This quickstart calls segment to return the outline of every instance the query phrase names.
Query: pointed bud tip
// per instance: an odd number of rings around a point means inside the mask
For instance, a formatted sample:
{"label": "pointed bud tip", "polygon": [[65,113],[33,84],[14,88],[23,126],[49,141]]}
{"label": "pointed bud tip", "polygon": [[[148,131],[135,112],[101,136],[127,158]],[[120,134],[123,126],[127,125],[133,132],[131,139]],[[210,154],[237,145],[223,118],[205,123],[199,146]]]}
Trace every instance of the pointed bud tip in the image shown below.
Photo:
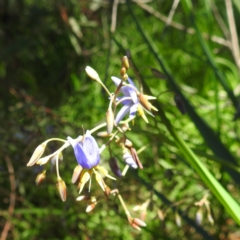
{"label": "pointed bud tip", "polygon": [[45,180],[46,176],[46,170],[44,170],[44,171],[38,174],[35,181],[36,185],[38,186]]}
{"label": "pointed bud tip", "polygon": [[129,67],[129,61],[127,56],[124,56],[122,59],[122,66],[126,68],[128,71]]}
{"label": "pointed bud tip", "polygon": [[63,202],[65,202],[67,197],[66,185],[64,181],[60,178],[58,178],[58,182],[57,180],[56,186],[58,190],[60,197]]}
{"label": "pointed bud tip", "polygon": [[92,68],[89,66],[88,65],[85,69],[86,72],[89,77],[94,80],[99,80],[99,76],[97,72]]}
{"label": "pointed bud tip", "polygon": [[40,144],[37,148],[36,148],[31,157],[28,163],[27,164],[28,168],[30,166],[32,166],[40,159],[44,152],[47,144],[45,143]]}

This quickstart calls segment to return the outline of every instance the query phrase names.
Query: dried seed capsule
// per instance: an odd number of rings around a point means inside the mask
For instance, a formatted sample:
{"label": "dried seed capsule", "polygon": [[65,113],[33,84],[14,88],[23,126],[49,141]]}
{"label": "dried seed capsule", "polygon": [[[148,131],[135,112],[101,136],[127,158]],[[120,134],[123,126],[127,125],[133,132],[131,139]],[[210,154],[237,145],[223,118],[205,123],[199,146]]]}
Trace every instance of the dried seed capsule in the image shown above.
{"label": "dried seed capsule", "polygon": [[122,177],[122,174],[118,165],[117,160],[115,157],[111,157],[109,161],[109,165],[113,173],[118,177]]}

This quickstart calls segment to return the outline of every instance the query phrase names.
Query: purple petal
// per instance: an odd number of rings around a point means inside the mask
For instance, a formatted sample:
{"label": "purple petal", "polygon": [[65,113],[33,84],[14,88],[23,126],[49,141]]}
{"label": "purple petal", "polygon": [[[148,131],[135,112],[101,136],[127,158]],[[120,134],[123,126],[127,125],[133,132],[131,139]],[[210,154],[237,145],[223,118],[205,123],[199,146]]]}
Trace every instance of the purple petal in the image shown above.
{"label": "purple petal", "polygon": [[125,96],[131,96],[130,93],[131,87],[127,86],[123,86],[122,88],[121,86],[121,91],[124,95]]}
{"label": "purple petal", "polygon": [[138,167],[136,163],[129,152],[125,152],[123,155],[123,158],[126,164],[127,164],[131,167],[135,169]]}
{"label": "purple petal", "polygon": [[124,105],[120,110],[117,115],[115,120],[116,122],[116,124],[118,124],[126,114],[130,111],[131,105]]}
{"label": "purple petal", "polygon": [[87,131],[84,137],[83,145],[83,149],[86,155],[89,160],[89,164],[94,166],[98,165],[100,161],[100,157],[99,150],[96,140],[92,137],[90,131]]}
{"label": "purple petal", "polygon": [[[116,98],[117,103],[119,101],[121,101],[121,104],[124,105],[132,105],[133,103],[131,99],[127,99],[124,95],[124,97],[120,97]],[[126,98],[126,100],[122,100],[125,98]]]}
{"label": "purple petal", "polygon": [[128,78],[128,82],[133,86],[136,88],[135,84],[133,82],[130,78]]}
{"label": "purple petal", "polygon": [[121,82],[122,81],[118,78],[113,76],[111,78],[115,85],[118,87]]}
{"label": "purple petal", "polygon": [[74,153],[78,163],[84,168],[86,169],[90,169],[99,164],[100,158],[100,156],[98,146],[95,139],[92,137],[89,131],[87,131],[84,137],[84,140],[79,143],[74,140],[70,137],[67,138],[74,150]]}
{"label": "purple petal", "polygon": [[123,86],[122,88],[121,86],[121,91],[125,96],[129,96],[131,97],[133,102],[136,103],[138,102],[138,98],[135,90],[131,87],[127,86]]}
{"label": "purple petal", "polygon": [[132,105],[130,109],[130,118],[133,118],[136,114],[138,107],[138,103],[133,105]]}

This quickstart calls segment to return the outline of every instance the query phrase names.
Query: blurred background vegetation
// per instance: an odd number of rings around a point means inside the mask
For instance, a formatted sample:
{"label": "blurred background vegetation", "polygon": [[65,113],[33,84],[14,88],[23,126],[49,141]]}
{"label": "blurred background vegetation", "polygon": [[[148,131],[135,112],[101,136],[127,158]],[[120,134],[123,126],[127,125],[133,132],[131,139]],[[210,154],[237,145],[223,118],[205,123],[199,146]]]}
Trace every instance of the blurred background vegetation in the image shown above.
{"label": "blurred background vegetation", "polygon": [[[240,134],[239,130],[240,58],[239,46],[240,18],[240,4],[238,0],[214,0],[196,1],[136,0],[132,1],[114,0],[71,0],[67,1],[47,0],[6,0],[0,2],[0,138],[0,218],[1,240],[8,239],[157,239],[240,239],[239,225],[232,218],[199,175],[179,150],[173,135],[168,132],[159,114],[154,118],[148,116],[149,124],[138,118],[127,135],[137,149],[143,149],[139,156],[144,166],[143,170],[130,170],[122,180],[115,183],[106,180],[111,189],[117,186],[134,217],[142,217],[146,214],[145,221],[148,225],[139,232],[130,227],[120,204],[116,198],[105,199],[101,190],[93,182],[92,193],[103,198],[91,213],[86,214],[86,202],[76,202],[77,192],[76,187],[71,182],[72,172],[76,164],[72,149],[66,151],[63,162],[60,167],[61,175],[67,184],[68,194],[67,201],[63,203],[58,196],[55,171],[48,164],[46,181],[39,187],[35,187],[35,177],[44,169],[40,167],[27,168],[26,165],[34,149],[43,141],[52,137],[66,138],[68,136],[76,137],[82,133],[82,127],[89,129],[104,121],[105,113],[108,106],[108,98],[99,85],[89,79],[84,70],[87,64],[97,70],[101,78],[111,91],[115,91],[110,76],[119,76],[122,56],[129,50],[134,67],[129,70],[129,74],[135,82],[141,80],[157,98],[154,105],[163,110],[176,131],[218,181],[238,203],[240,198],[239,187],[240,180],[239,151]],[[168,75],[169,71],[159,64],[158,55],[164,58],[178,88],[168,79],[162,80],[153,68]],[[108,163],[109,155],[106,150],[102,156],[102,165],[109,169]],[[118,150],[113,150],[122,170],[124,166]],[[196,202],[206,199],[206,195],[208,200],[204,206],[196,206]],[[48,147],[49,154],[60,146],[52,144]],[[176,104],[186,109],[186,115],[180,112]],[[97,138],[99,144],[103,144],[107,139]],[[147,40],[142,33],[141,28],[145,33]]]}

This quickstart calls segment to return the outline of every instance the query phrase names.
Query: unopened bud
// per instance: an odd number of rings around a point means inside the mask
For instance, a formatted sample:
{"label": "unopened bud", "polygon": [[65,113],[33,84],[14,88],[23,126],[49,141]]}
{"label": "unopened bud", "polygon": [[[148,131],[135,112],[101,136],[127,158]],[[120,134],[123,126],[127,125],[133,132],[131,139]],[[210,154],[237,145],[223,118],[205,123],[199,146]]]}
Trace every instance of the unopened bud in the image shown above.
{"label": "unopened bud", "polygon": [[125,132],[129,130],[131,130],[128,123],[124,123],[121,127],[121,129]]}
{"label": "unopened bud", "polygon": [[139,227],[145,227],[146,225],[146,223],[140,219],[136,218],[128,217],[128,220],[131,226],[136,229],[136,230],[141,231],[141,228]]}
{"label": "unopened bud", "polygon": [[36,163],[36,164],[41,165],[43,165],[47,163],[52,157],[51,155],[44,157],[39,159]]}
{"label": "unopened bud", "polygon": [[71,180],[73,184],[76,183],[76,182],[79,178],[81,172],[83,168],[81,168],[83,167],[78,164],[74,169],[72,177],[72,180]]}
{"label": "unopened bud", "polygon": [[88,66],[85,68],[85,70],[88,76],[92,79],[96,81],[99,81],[100,79],[98,73],[92,68]]}
{"label": "unopened bud", "polygon": [[213,224],[214,226],[214,221],[210,212],[207,214],[208,220],[212,226]]}
{"label": "unopened bud", "polygon": [[56,185],[57,188],[61,199],[64,203],[65,202],[67,197],[66,185],[65,182],[60,178],[62,177],[59,177]]}
{"label": "unopened bud", "polygon": [[129,67],[129,61],[127,56],[124,56],[122,59],[122,66],[126,68],[128,71]]}
{"label": "unopened bud", "polygon": [[182,225],[181,218],[178,212],[176,210],[175,215],[175,220],[178,227],[182,227],[180,226]]}
{"label": "unopened bud", "polygon": [[160,220],[163,221],[164,221],[165,216],[162,210],[158,209],[157,214]]}
{"label": "unopened bud", "polygon": [[86,201],[89,201],[90,199],[90,197],[86,195],[82,195],[78,197],[77,196],[76,201],[84,201],[82,200]]}
{"label": "unopened bud", "polygon": [[97,201],[92,203],[91,203],[87,206],[86,211],[87,213],[92,211],[96,206],[97,205]]}
{"label": "unopened bud", "polygon": [[128,148],[132,148],[133,145],[131,141],[127,139],[125,139],[124,146]]}
{"label": "unopened bud", "polygon": [[36,185],[38,186],[45,180],[46,176],[46,170],[44,170],[44,171],[38,174],[35,181]]}
{"label": "unopened bud", "polygon": [[109,165],[113,173],[118,177],[122,177],[122,174],[118,165],[117,160],[115,157],[111,157],[109,161]]}
{"label": "unopened bud", "polygon": [[124,67],[122,67],[120,71],[120,74],[123,80],[124,78],[124,81],[126,77],[124,77],[128,74],[126,72],[126,68]]}
{"label": "unopened bud", "polygon": [[114,116],[113,112],[111,108],[109,108],[106,113],[106,117],[107,131],[108,134],[111,134],[114,126]]}
{"label": "unopened bud", "polygon": [[102,137],[109,137],[109,134],[105,131],[101,131],[103,132],[99,132],[98,131],[97,136]]}
{"label": "unopened bud", "polygon": [[28,163],[27,164],[28,168],[30,166],[32,166],[40,159],[44,152],[47,144],[45,142],[41,144],[35,149],[35,150],[32,155]]}

